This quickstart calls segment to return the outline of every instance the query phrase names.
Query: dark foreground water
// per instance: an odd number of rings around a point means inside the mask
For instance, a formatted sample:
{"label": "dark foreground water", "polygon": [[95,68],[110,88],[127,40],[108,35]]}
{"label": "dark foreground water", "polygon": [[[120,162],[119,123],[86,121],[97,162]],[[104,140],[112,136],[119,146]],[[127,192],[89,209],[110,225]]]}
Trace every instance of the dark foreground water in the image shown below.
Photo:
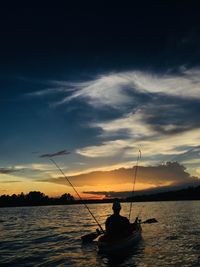
{"label": "dark foreground water", "polygon": [[[200,266],[200,201],[190,201],[186,202],[170,202],[134,203],[133,208],[133,218],[140,212],[143,220],[154,217],[159,221],[157,224],[147,225],[143,225],[143,238],[136,248],[127,255],[123,257],[115,259],[103,255],[99,255],[97,251],[96,241],[89,245],[82,245],[80,238],[83,234],[89,233],[96,228],[93,220],[83,206],[79,205],[65,206],[31,207],[9,208],[4,208],[0,209],[0,266],[64,266],[85,266],[89,267],[100,266],[157,266],[161,267],[170,266]],[[100,222],[103,224],[106,218],[111,213],[111,204],[94,204],[89,206]],[[127,216],[128,212],[129,204],[123,204],[122,214]]]}

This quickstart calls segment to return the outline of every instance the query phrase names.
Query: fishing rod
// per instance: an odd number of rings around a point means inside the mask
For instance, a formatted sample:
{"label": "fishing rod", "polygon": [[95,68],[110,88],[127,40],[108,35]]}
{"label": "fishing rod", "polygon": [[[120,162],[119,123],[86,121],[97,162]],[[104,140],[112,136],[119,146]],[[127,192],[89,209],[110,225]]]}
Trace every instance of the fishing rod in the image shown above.
{"label": "fishing rod", "polygon": [[133,202],[132,202],[134,194],[135,189],[135,185],[137,176],[138,167],[139,159],[141,159],[141,151],[140,149],[138,150],[138,154],[137,161],[135,167],[135,173],[133,183],[132,193],[130,206],[129,215],[129,221],[131,216],[132,206]]}
{"label": "fishing rod", "polygon": [[144,208],[144,206],[143,204],[139,211],[137,217],[138,218],[141,216],[143,208]]}
{"label": "fishing rod", "polygon": [[81,202],[85,207],[88,211],[99,227],[104,234],[104,231],[102,227],[93,214],[90,210],[89,208],[80,195],[76,189],[65,174],[64,173],[57,163],[52,159],[48,159],[51,161],[52,161],[52,162],[62,174],[67,181],[73,189],[78,196],[81,201]]}

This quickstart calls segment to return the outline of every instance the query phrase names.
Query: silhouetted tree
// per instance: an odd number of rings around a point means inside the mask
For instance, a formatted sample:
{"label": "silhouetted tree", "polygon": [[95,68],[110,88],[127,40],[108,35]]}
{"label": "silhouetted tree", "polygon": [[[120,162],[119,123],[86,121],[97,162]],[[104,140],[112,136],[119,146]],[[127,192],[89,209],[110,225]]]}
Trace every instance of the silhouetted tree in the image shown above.
{"label": "silhouetted tree", "polygon": [[62,195],[59,200],[61,201],[59,202],[63,204],[72,203],[74,201],[74,197],[70,194],[68,193],[66,193]]}
{"label": "silhouetted tree", "polygon": [[60,198],[50,198],[43,193],[39,191],[32,191],[27,194],[22,193],[18,195],[14,194],[10,196],[5,194],[0,196],[0,207],[11,206],[20,206],[45,205],[49,205],[68,204],[74,202],[74,197],[68,193],[63,194]]}
{"label": "silhouetted tree", "polygon": [[32,191],[27,194],[29,195],[26,195],[26,199],[29,204],[34,205],[39,205],[46,204],[46,203],[48,199],[49,198],[45,196],[44,193],[42,193],[38,191]]}

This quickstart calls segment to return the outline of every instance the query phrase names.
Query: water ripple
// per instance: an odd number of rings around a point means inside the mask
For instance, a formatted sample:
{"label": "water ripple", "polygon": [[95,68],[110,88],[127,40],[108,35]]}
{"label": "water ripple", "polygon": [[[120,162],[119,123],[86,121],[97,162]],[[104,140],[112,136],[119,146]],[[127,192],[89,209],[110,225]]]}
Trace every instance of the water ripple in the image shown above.
{"label": "water ripple", "polygon": [[[86,210],[81,205],[65,206],[37,207],[7,208],[1,209],[0,232],[0,266],[32,266],[36,267],[45,266],[52,266],[89,267],[98,266],[105,267],[118,266],[122,267],[131,266],[143,267],[150,266],[182,266],[200,266],[200,245],[199,241],[200,229],[199,223],[200,219],[199,211],[200,205],[200,201],[192,201],[190,202],[173,202],[139,203],[135,204],[134,209],[133,218],[142,208],[142,214],[143,220],[153,217],[157,218],[160,223],[149,225],[143,225],[143,239],[135,249],[126,255],[119,255],[113,258],[103,255],[98,254],[97,249],[97,243],[93,242],[88,245],[82,245],[80,238],[83,235],[95,231],[96,227],[95,223]],[[103,226],[105,220],[111,212],[110,204],[94,204],[89,207]],[[129,204],[123,204],[122,214],[127,216],[129,208]]]}

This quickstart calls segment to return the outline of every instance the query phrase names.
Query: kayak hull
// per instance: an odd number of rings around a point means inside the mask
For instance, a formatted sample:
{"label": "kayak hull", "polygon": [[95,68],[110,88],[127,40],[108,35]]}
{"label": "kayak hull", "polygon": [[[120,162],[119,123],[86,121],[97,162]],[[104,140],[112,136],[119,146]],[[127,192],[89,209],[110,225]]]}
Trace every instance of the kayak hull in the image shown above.
{"label": "kayak hull", "polygon": [[98,245],[99,252],[111,254],[115,254],[119,252],[125,251],[132,248],[133,247],[141,240],[141,235],[142,229],[140,224],[138,222],[137,228],[128,236],[121,238],[110,238],[105,234],[100,236],[97,243]]}

